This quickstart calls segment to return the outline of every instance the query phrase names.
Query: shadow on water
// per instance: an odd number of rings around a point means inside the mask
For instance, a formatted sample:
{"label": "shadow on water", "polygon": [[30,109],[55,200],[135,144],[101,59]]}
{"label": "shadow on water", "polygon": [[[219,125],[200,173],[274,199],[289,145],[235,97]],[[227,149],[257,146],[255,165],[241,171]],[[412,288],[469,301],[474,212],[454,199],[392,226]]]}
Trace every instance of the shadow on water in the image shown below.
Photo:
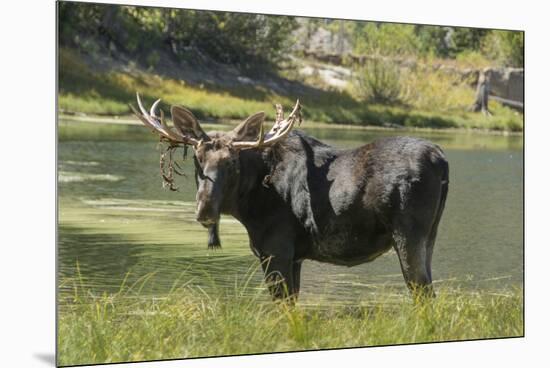
{"label": "shadow on water", "polygon": [[[59,265],[60,291],[62,295],[69,295],[74,287],[74,282],[66,282],[71,280],[93,292],[114,292],[119,290],[122,284],[131,285],[137,282],[143,294],[162,295],[169,292],[175,286],[186,284],[203,288],[207,290],[218,290],[230,289],[249,276],[250,269],[256,262],[252,255],[229,255],[222,252],[200,251],[164,243],[164,239],[159,239],[158,243],[153,244],[141,242],[123,234],[114,235],[96,232],[98,230],[79,227],[63,225],[59,227]],[[260,272],[255,272],[252,276],[254,285],[261,284],[262,277]]]}
{"label": "shadow on water", "polygon": [[59,240],[58,253],[59,275],[60,279],[79,277],[78,271],[85,281],[88,277],[92,280],[88,286],[100,285],[116,287],[137,262],[142,247],[133,243],[122,234],[112,235],[114,234],[91,233],[89,228],[61,225],[59,229]]}

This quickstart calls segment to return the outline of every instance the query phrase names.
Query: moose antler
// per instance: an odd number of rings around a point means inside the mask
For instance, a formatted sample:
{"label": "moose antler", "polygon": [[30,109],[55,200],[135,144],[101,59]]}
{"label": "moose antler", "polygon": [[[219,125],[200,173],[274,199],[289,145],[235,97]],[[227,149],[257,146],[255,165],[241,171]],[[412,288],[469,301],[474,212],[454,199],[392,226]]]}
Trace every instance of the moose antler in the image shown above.
{"label": "moose antler", "polygon": [[133,105],[129,104],[134,113],[144,124],[160,134],[162,140],[168,141],[172,145],[176,146],[180,144],[199,146],[200,141],[187,135],[176,125],[172,128],[169,127],[164,120],[164,114],[162,110],[160,110],[160,118],[156,114],[156,109],[161,100],[157,99],[153,104],[148,114],[145,108],[144,108],[140,98],[139,93],[136,93],[137,102],[141,113],[136,110]]}
{"label": "moose antler", "polygon": [[[178,147],[184,146],[184,159],[185,159],[188,146],[198,147],[205,140],[210,139],[203,131],[204,139],[198,139],[187,134],[174,115],[174,106],[172,109],[172,118],[174,121],[174,127],[169,127],[164,120],[164,113],[160,109],[160,116],[156,115],[157,108],[161,100],[156,100],[151,107],[149,114],[145,108],[138,93],[136,93],[137,102],[140,112],[131,105],[130,106],[137,118],[144,123],[147,127],[151,128],[159,134],[161,142],[169,143],[167,148],[161,153],[160,162],[160,167],[161,175],[164,181],[163,186],[168,186],[170,190],[177,190],[174,184],[174,173],[182,175],[174,166],[173,153]],[[302,119],[301,114],[301,106],[298,99],[292,111],[285,120],[284,118],[281,104],[276,104],[276,120],[273,126],[268,133],[264,135],[264,131],[263,124],[260,124],[260,131],[257,141],[232,141],[231,146],[238,150],[267,147],[271,146],[285,138],[292,129],[297,120],[301,123]],[[187,112],[185,108],[178,108],[178,113]],[[165,170],[167,153],[168,155],[168,171]]]}
{"label": "moose antler", "polygon": [[260,127],[260,132],[257,141],[252,142],[248,141],[241,141],[233,142],[232,146],[237,149],[250,149],[270,146],[278,142],[286,137],[292,129],[297,120],[301,123],[302,119],[301,114],[301,106],[298,99],[292,111],[287,118],[283,120],[282,106],[278,105],[276,106],[277,112],[277,118],[275,123],[268,133],[264,137],[263,123]]}
{"label": "moose antler", "polygon": [[[175,125],[174,128],[170,128],[164,120],[164,113],[160,109],[160,118],[156,113],[157,108],[161,100],[159,99],[154,102],[148,114],[145,109],[138,93],[136,93],[137,102],[141,113],[139,112],[131,105],[130,106],[134,113],[147,127],[151,128],[159,134],[161,142],[167,142],[168,146],[161,152],[159,164],[161,176],[163,180],[163,187],[167,187],[172,191],[177,191],[178,189],[175,185],[174,174],[185,175],[176,169],[173,165],[180,166],[174,160],[173,154],[175,150],[183,145],[184,152],[183,156],[185,160],[187,149],[187,145],[197,146],[201,142],[193,138],[188,136],[183,133],[179,127]],[[166,171],[166,157],[168,154],[168,168]]]}

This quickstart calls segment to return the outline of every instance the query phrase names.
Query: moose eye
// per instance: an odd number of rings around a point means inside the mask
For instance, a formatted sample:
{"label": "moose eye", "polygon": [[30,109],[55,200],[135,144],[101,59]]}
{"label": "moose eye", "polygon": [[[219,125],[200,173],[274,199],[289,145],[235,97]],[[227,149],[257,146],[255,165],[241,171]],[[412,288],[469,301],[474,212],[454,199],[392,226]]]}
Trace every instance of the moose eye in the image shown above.
{"label": "moose eye", "polygon": [[205,177],[202,166],[201,165],[200,159],[195,155],[193,157],[194,159],[195,167],[197,171],[198,176],[202,179],[206,178]]}
{"label": "moose eye", "polygon": [[197,167],[201,167],[201,163],[200,159],[196,156],[193,156],[195,165]]}

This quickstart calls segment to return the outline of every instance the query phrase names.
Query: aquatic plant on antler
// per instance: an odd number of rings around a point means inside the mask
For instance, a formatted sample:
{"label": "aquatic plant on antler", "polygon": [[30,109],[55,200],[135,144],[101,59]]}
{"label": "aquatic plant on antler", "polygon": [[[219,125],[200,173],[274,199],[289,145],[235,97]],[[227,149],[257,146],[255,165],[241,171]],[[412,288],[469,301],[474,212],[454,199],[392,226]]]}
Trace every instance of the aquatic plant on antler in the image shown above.
{"label": "aquatic plant on antler", "polygon": [[[175,182],[174,173],[181,176],[185,176],[183,170],[174,158],[176,149],[182,147],[181,145],[175,145],[170,143],[164,148],[161,147],[162,152],[161,153],[159,162],[160,168],[161,176],[163,180],[163,188],[167,187],[172,191],[178,191],[178,187],[175,186]],[[187,145],[183,145],[183,155],[182,157],[185,162],[187,156]],[[168,154],[168,170],[166,170],[166,157]],[[160,143],[162,145],[162,138]]]}
{"label": "aquatic plant on antler", "polygon": [[[176,124],[171,129],[166,123],[164,119],[164,113],[162,109],[160,111],[160,116],[157,116],[156,111],[161,100],[157,99],[153,104],[149,113],[145,109],[137,92],[136,94],[137,100],[140,111],[139,113],[131,104],[130,106],[134,113],[144,124],[152,129],[159,134],[159,144],[161,151],[159,163],[161,176],[163,180],[163,188],[167,188],[173,191],[179,190],[175,185],[175,181],[174,174],[185,176],[182,168],[175,160],[175,152],[179,147],[183,148],[183,153],[182,158],[186,161],[188,149],[188,145],[197,146],[200,142],[194,139],[186,136]],[[168,162],[165,161],[168,156]]]}

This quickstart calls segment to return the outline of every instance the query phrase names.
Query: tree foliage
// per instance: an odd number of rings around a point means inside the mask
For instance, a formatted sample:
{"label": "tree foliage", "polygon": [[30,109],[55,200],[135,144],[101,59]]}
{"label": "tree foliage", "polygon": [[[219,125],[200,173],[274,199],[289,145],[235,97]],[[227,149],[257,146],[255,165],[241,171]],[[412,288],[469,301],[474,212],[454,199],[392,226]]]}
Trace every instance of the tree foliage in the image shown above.
{"label": "tree foliage", "polygon": [[524,61],[524,32],[496,30],[498,31],[493,31],[483,40],[482,47],[485,53],[494,60],[495,60],[505,65],[510,66],[523,67]]}
{"label": "tree foliage", "polygon": [[[391,56],[420,57],[432,56],[447,59],[459,58],[463,55],[477,54],[491,62],[501,65],[523,67],[523,33],[518,31],[507,31],[473,28],[445,26],[399,24],[393,23],[349,21],[344,21],[343,25],[338,24],[338,28],[352,44],[355,53],[360,54]],[[325,23],[327,28],[335,32],[337,22],[343,22],[334,20]]]}
{"label": "tree foliage", "polygon": [[[292,34],[299,25],[295,17],[257,15],[222,12],[65,2],[59,2],[59,40],[61,45],[73,47],[92,54],[102,52],[119,50],[147,64],[157,64],[160,51],[169,52],[175,59],[195,61],[205,56],[218,62],[235,65],[248,70],[276,65],[293,45]],[[388,56],[458,58],[464,55],[476,55],[496,64],[523,67],[523,32],[459,27],[369,22],[310,18],[305,21],[308,36],[320,26],[348,39],[355,53]]]}
{"label": "tree foliage", "polygon": [[387,23],[357,22],[355,29],[355,51],[361,54],[375,54],[387,56],[394,55],[410,55],[416,53],[420,46],[414,30],[415,26],[410,25]]}
{"label": "tree foliage", "polygon": [[154,52],[161,49],[171,53],[176,59],[187,59],[192,52],[205,55],[218,62],[236,65],[245,69],[261,66],[271,65],[279,61],[290,46],[289,37],[291,33],[297,26],[295,19],[288,17],[177,9],[60,2],[59,8],[59,41],[62,46],[67,45],[79,48],[87,52],[97,52],[98,47],[121,50],[144,60],[155,61]]}

